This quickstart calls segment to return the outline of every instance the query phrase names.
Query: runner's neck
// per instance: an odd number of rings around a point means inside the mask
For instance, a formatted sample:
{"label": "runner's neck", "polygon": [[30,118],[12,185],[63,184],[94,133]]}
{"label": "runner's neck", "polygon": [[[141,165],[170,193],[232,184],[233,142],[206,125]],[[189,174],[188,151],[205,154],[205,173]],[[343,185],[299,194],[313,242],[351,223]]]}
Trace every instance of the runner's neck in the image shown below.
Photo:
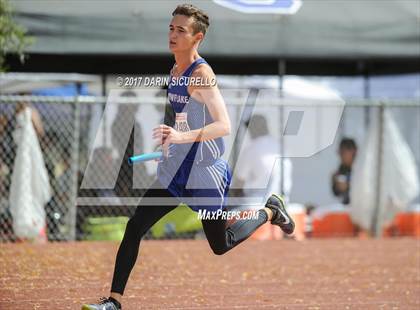
{"label": "runner's neck", "polygon": [[202,57],[197,53],[194,53],[192,54],[179,54],[175,55],[175,62],[176,60],[175,66],[173,71],[173,75],[177,77],[182,76],[185,72],[191,65],[193,63],[198,59]]}

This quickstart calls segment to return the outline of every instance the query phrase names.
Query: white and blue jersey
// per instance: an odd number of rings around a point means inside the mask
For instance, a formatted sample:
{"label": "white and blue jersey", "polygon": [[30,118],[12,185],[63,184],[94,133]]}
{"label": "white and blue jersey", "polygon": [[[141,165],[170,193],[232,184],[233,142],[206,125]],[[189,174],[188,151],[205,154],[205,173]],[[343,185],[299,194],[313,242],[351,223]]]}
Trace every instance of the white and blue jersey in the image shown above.
{"label": "white and blue jersey", "polygon": [[[173,195],[179,198],[181,202],[187,203],[192,210],[197,211],[203,209],[214,211],[223,208],[231,180],[231,175],[227,162],[221,159],[225,149],[223,138],[219,138],[206,141],[183,144],[170,144],[169,149],[169,156],[158,163],[158,178],[161,184]],[[194,70],[198,65],[206,62],[203,58],[199,58],[190,65],[181,77],[176,80],[171,75],[168,87],[168,99],[175,113],[175,120],[174,129],[183,132],[202,128],[213,122],[212,118],[205,104],[199,102],[189,95],[187,83],[179,83],[181,78],[189,78]]]}

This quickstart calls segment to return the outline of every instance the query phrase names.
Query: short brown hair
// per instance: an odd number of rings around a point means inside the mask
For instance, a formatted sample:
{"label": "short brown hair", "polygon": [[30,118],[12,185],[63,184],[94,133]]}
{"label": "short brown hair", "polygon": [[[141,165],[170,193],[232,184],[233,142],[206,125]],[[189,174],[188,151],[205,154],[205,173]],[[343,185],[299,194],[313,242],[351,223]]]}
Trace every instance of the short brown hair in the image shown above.
{"label": "short brown hair", "polygon": [[196,7],[190,4],[181,4],[183,5],[178,5],[174,11],[173,10],[172,16],[179,15],[183,15],[189,17],[193,17],[194,21],[193,26],[194,34],[201,32],[205,35],[210,23],[209,22],[209,18],[207,14],[203,11]]}

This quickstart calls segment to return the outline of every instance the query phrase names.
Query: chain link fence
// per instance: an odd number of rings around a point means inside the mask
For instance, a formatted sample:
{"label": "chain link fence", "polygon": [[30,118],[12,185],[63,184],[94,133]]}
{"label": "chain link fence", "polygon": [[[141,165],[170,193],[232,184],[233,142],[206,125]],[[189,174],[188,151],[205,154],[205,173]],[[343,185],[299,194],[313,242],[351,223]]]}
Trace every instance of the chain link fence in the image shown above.
{"label": "chain link fence", "polygon": [[2,121],[0,132],[1,140],[1,147],[0,164],[1,168],[0,187],[1,198],[0,209],[1,218],[0,223],[0,240],[16,240],[12,227],[13,220],[9,206],[9,194],[11,187],[13,171],[16,166],[15,160],[17,151],[16,132],[21,128],[17,120],[19,114],[23,114],[26,107],[31,106],[32,110],[32,120],[41,149],[47,172],[52,193],[52,199],[45,205],[46,217],[46,232],[51,240],[68,240],[74,236],[74,221],[73,217],[75,200],[77,188],[75,174],[77,167],[79,136],[78,137],[80,119],[78,106],[71,100],[58,103],[47,99],[40,101],[27,97],[15,98],[6,103],[2,101],[0,117]]}
{"label": "chain link fence", "polygon": [[[165,100],[164,96],[156,95],[156,91],[138,96],[133,92],[121,90],[116,98],[82,96],[72,97],[49,97],[0,95],[0,241],[20,241],[14,232],[9,197],[14,169],[19,163],[15,162],[17,148],[16,143],[17,115],[26,107],[31,107],[32,119],[40,145],[51,188],[51,198],[45,206],[45,229],[44,234],[49,241],[81,240],[121,240],[127,219],[134,214],[136,202],[155,178],[156,164],[152,162],[133,167],[128,164],[128,156],[153,151],[155,147],[151,138],[151,128],[162,122]],[[281,154],[292,157],[293,143],[285,141],[290,133],[298,130],[303,118],[295,114],[295,124],[290,123],[291,111],[277,101],[266,98],[255,104],[249,102],[250,96],[236,90],[230,92],[225,98],[232,121],[233,135],[227,139],[226,158],[235,163],[242,149],[242,140],[246,140],[246,134],[241,132],[244,122],[251,115],[257,113],[266,116],[272,135],[284,145]],[[365,118],[375,117],[387,109],[391,110],[411,147],[419,164],[418,138],[420,110],[419,102],[406,100],[397,102],[353,101],[346,104],[343,114],[339,113],[339,125],[333,133],[333,137],[326,148],[328,155],[334,154],[339,136],[355,136],[361,142],[366,132]],[[201,226],[195,214],[182,204],[177,212],[168,215],[168,219],[158,222],[145,238],[190,238],[202,235]],[[304,180],[300,181],[298,174],[293,173],[294,183],[289,199],[305,202],[304,198],[315,201],[326,192],[312,192],[307,184],[317,183],[317,175],[308,170]],[[88,166],[99,173],[94,177],[98,179],[112,175],[113,184],[96,188],[80,188]],[[314,116],[321,122],[327,114],[319,112],[329,104],[311,101],[291,110],[300,112],[304,106],[313,108]],[[330,164],[328,174],[335,168],[327,157],[323,162],[325,171]],[[314,144],[321,146],[326,142],[321,139]],[[299,173],[299,157],[294,163]],[[317,128],[316,134],[320,134],[325,128]],[[116,173],[110,167],[119,167]],[[108,180],[98,181],[102,184],[107,184]],[[336,109],[334,102],[329,108]],[[308,162],[317,159],[305,158]]]}

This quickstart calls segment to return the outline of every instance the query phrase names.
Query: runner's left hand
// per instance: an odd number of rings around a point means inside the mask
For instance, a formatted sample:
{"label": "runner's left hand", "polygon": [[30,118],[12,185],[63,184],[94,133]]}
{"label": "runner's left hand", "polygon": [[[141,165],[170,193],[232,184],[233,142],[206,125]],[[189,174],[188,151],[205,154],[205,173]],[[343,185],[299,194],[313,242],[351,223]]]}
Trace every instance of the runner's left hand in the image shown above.
{"label": "runner's left hand", "polygon": [[160,125],[160,126],[153,129],[153,139],[156,139],[162,146],[165,155],[167,151],[169,144],[176,144],[183,143],[183,137],[182,133],[177,131],[173,128],[166,125]]}

